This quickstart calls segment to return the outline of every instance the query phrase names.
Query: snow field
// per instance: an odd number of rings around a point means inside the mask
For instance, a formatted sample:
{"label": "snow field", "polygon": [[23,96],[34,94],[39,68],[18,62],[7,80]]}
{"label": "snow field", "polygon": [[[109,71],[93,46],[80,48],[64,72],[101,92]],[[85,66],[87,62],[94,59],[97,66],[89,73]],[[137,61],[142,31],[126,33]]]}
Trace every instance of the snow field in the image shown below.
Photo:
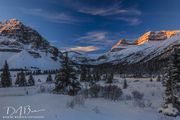
{"label": "snow field", "polygon": [[[102,98],[91,98],[85,99],[85,104],[81,105],[75,105],[73,108],[67,107],[67,102],[73,100],[74,98],[70,96],[65,95],[53,94],[46,92],[38,92],[37,88],[42,85],[46,88],[52,87],[54,85],[48,85],[44,83],[46,79],[47,75],[37,75],[39,76],[34,76],[35,80],[40,79],[42,81],[35,86],[37,87],[33,89],[35,93],[30,95],[18,96],[0,96],[0,115],[3,115],[5,111],[4,112],[3,108],[10,105],[16,107],[24,105],[30,105],[34,109],[46,109],[38,114],[44,116],[43,120],[180,120],[180,117],[168,117],[158,113],[158,108],[162,105],[163,101],[164,88],[162,87],[161,83],[154,80],[150,83],[150,78],[127,78],[128,87],[127,89],[123,89],[123,93],[122,100],[116,101],[106,100]],[[146,106],[142,107],[135,102],[134,98],[128,99],[124,96],[132,96],[132,92],[136,90],[144,95],[143,100]],[[15,92],[21,91],[22,93],[27,90],[23,88],[11,88],[6,91],[17,91]],[[118,80],[115,84],[122,88],[123,82],[123,78],[115,77]],[[7,88],[0,89],[0,94],[5,93]],[[102,81],[97,84],[105,85],[106,84]],[[36,120],[38,119],[33,119]]]}

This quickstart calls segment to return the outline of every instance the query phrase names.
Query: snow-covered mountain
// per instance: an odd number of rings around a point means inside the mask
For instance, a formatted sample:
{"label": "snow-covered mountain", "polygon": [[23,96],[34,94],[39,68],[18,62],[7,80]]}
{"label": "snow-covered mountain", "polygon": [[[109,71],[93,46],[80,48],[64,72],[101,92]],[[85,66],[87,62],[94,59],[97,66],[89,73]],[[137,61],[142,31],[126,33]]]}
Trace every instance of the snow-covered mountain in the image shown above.
{"label": "snow-covered mountain", "polygon": [[11,19],[0,23],[0,67],[1,69],[6,59],[11,69],[25,69],[23,68],[32,69],[57,69],[60,67],[59,58],[59,50],[55,47],[53,46],[46,40],[35,30],[25,25],[21,22],[15,19]]}
{"label": "snow-covered mountain", "polygon": [[97,61],[99,61],[96,63],[107,63],[109,62],[114,64],[118,63],[123,64],[128,64],[145,63],[152,60],[160,60],[168,58],[169,54],[171,51],[173,46],[175,45],[179,45],[180,41],[180,30],[170,30],[168,31],[159,31],[153,32],[151,31],[146,33],[133,42],[125,41],[127,40],[123,39],[118,42],[111,48],[111,50],[99,57]]}
{"label": "snow-covered mountain", "polygon": [[[63,54],[57,48],[53,46],[45,39],[35,30],[25,25],[21,22],[15,19],[11,19],[0,23],[0,70],[3,66],[6,59],[11,69],[19,69],[23,68],[32,69],[58,69],[60,66],[59,57]],[[134,41],[128,41],[125,39],[118,41],[108,52],[103,54],[96,58],[92,58],[85,54],[73,51],[68,51],[70,58],[75,62],[79,64],[92,64],[97,65],[105,63],[120,64],[131,64],[144,63],[155,60],[163,60],[168,58],[172,49],[173,45],[179,45],[180,37],[180,30],[170,30],[166,31],[160,31],[152,32],[154,31],[147,32]]]}

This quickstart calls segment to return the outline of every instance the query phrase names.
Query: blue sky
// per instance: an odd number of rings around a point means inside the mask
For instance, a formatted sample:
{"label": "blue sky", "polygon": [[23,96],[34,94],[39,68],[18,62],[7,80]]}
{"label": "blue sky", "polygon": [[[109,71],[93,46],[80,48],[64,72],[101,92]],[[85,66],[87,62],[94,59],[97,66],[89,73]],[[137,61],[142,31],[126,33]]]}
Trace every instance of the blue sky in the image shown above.
{"label": "blue sky", "polygon": [[0,22],[12,18],[16,18],[20,20],[25,24],[35,29],[44,37],[54,45],[59,48],[70,48],[74,50],[78,50],[93,53],[102,53],[109,50],[113,44],[117,42],[119,39],[124,38],[131,40],[134,40],[144,33],[144,32],[151,31],[163,30],[180,29],[180,0],[0,0]]}

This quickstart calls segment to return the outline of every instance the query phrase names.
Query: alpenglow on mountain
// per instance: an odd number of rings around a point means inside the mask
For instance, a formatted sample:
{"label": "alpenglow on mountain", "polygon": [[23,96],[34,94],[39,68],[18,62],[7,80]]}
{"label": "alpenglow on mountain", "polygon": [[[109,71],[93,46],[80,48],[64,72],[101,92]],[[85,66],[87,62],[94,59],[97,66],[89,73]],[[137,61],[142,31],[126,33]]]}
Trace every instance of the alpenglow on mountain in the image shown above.
{"label": "alpenglow on mountain", "polygon": [[[68,51],[70,56],[72,60],[78,64],[85,64],[98,65],[109,64],[117,66],[117,65],[121,67],[117,69],[127,68],[129,65],[134,68],[137,64],[139,69],[139,66],[147,67],[148,69],[152,66],[163,66],[167,61],[175,45],[179,45],[180,39],[180,30],[165,30],[161,31],[154,31],[156,32],[151,31],[147,32],[134,41],[130,41],[123,39],[119,41],[107,52],[94,59],[89,57],[85,57],[86,55],[72,51]],[[2,68],[6,59],[11,69],[59,69],[60,63],[59,57],[62,53],[55,47],[53,46],[35,30],[25,25],[17,19],[11,19],[0,23],[0,68]]]}
{"label": "alpenglow on mountain", "polygon": [[124,68],[128,69],[127,65],[131,69],[136,69],[137,72],[140,68],[157,69],[151,67],[156,67],[160,68],[166,64],[168,59],[171,54],[174,47],[174,46],[178,46],[180,42],[180,30],[164,30],[162,31],[154,31],[156,32],[151,31],[144,34],[136,40],[131,42],[126,40],[127,39],[123,39],[117,42],[111,49],[111,50],[98,57],[97,62],[99,64],[109,64],[117,66],[121,66],[116,69],[122,69]]}
{"label": "alpenglow on mountain", "polygon": [[58,53],[59,55],[59,50],[55,47],[53,46],[35,30],[25,25],[21,22],[15,19],[11,19],[0,23],[0,67],[1,69],[6,59],[11,69],[58,69],[60,65],[59,60]]}

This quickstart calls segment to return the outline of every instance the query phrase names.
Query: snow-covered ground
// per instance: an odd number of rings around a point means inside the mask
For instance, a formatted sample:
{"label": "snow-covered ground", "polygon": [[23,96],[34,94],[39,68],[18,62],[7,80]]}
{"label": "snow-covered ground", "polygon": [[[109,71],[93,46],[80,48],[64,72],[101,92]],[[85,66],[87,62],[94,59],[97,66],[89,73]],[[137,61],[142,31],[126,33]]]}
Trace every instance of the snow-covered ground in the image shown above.
{"label": "snow-covered ground", "polygon": [[[16,109],[21,106],[30,106],[32,110],[43,110],[37,113],[32,113],[28,115],[35,116],[43,116],[43,118],[38,118],[45,120],[180,120],[180,117],[168,117],[158,113],[158,108],[162,105],[163,101],[163,88],[161,85],[161,83],[156,81],[150,82],[150,78],[127,78],[128,88],[123,90],[123,95],[121,100],[117,101],[106,100],[102,98],[91,98],[85,99],[85,103],[81,105],[75,105],[73,108],[67,107],[67,103],[71,101],[73,97],[65,95],[52,94],[47,92],[38,92],[38,85],[31,91],[27,94],[21,95],[16,95],[0,96],[0,116],[1,116],[0,120],[4,120],[2,116],[6,115],[7,109],[6,107],[10,106],[16,108]],[[133,98],[127,100],[127,96],[132,96],[132,91],[136,90],[144,94],[143,101],[145,105],[144,107],[138,105]],[[6,89],[9,91],[17,91],[17,93],[24,90],[25,88],[0,88],[0,94],[6,94]],[[115,84],[122,88],[123,82],[123,78],[116,77],[117,81]],[[35,76],[35,79],[41,79],[42,83],[41,84],[45,85],[44,83],[46,76],[39,75],[41,76]],[[26,88],[26,92],[27,91],[33,88]],[[103,81],[98,84],[104,85]],[[37,120],[37,118],[32,119]]]}

